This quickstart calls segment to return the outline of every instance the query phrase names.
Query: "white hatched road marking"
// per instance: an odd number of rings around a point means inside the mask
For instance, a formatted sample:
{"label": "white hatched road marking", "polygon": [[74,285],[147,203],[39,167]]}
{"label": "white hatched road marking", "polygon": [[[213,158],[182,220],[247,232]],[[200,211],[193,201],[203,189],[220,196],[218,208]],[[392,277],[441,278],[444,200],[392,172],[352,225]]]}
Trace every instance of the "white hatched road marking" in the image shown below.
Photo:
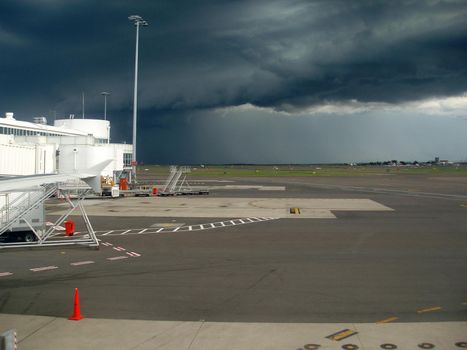
{"label": "white hatched road marking", "polygon": [[134,252],[127,252],[126,254],[132,257],[140,257],[141,255],[141,254]]}
{"label": "white hatched road marking", "polygon": [[80,262],[75,262],[70,264],[70,265],[75,266],[79,266],[84,265],[96,263],[93,261],[82,261]]}
{"label": "white hatched road marking", "polygon": [[31,268],[30,271],[37,272],[50,270],[57,269],[59,268],[56,266],[47,266],[43,267]]}
{"label": "white hatched road marking", "polygon": [[107,258],[107,260],[113,261],[116,260],[126,259],[129,257],[127,256],[123,255],[125,256],[119,256]]}
{"label": "white hatched road marking", "polygon": [[[219,228],[238,225],[245,224],[255,223],[264,221],[275,220],[275,218],[267,217],[247,217],[249,218],[236,219],[200,224],[183,226],[179,226],[175,228],[160,228],[154,231],[149,228],[126,229],[103,231],[96,231],[96,234],[100,236],[117,235],[147,234],[172,232],[183,231],[187,232],[190,231],[196,231]],[[101,243],[106,246],[110,246],[113,244],[107,243]]]}
{"label": "white hatched road marking", "polygon": [[6,272],[1,272],[0,275],[0,277],[3,277],[12,275],[14,273]]}

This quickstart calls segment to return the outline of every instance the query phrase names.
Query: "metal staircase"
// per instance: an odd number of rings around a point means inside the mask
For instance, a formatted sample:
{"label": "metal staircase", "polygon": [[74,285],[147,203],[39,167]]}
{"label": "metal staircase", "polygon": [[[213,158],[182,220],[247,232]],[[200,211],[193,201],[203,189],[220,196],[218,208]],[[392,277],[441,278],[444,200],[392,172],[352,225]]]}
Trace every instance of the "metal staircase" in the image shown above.
{"label": "metal staircase", "polygon": [[57,184],[49,184],[41,187],[40,189],[23,192],[10,202],[7,199],[7,203],[0,209],[0,235],[8,230],[16,223],[20,220],[26,217],[29,213],[40,205],[57,191]]}

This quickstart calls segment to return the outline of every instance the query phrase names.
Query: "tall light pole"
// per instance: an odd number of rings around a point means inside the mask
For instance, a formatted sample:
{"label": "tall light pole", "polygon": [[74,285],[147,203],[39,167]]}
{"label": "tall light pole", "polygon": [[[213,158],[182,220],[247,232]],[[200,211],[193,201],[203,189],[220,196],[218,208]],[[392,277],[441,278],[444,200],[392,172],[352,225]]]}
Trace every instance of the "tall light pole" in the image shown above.
{"label": "tall light pole", "polygon": [[107,114],[107,96],[111,95],[110,94],[109,92],[103,91],[105,92],[101,92],[101,95],[105,96],[104,97],[104,120],[107,120],[106,116]]}
{"label": "tall light pole", "polygon": [[132,15],[127,18],[133,22],[136,27],[136,38],[135,61],[135,67],[134,90],[134,94],[133,117],[133,136],[132,140],[133,146],[132,158],[132,162],[131,162],[133,170],[132,170],[134,178],[136,179],[136,167],[137,163],[136,152],[136,145],[137,139],[136,141],[137,131],[137,93],[138,71],[138,57],[139,35],[139,30],[140,26],[147,26],[148,24],[141,16],[137,15]]}

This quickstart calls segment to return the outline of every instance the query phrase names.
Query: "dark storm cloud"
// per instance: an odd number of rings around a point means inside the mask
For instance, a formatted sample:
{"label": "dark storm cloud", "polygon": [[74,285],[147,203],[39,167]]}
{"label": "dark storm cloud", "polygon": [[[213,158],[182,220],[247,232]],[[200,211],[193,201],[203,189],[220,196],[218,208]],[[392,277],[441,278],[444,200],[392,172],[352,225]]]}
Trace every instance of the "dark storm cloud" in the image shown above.
{"label": "dark storm cloud", "polygon": [[[463,93],[467,88],[467,27],[465,23],[467,8],[465,1],[246,1],[105,1],[3,1],[1,5],[0,43],[2,47],[2,83],[8,83],[16,94],[20,90],[40,89],[42,97],[68,103],[82,90],[97,90],[106,86],[115,90],[114,107],[127,107],[131,102],[133,45],[134,35],[126,18],[129,13],[140,13],[152,24],[141,31],[141,108],[183,109],[216,107],[248,103],[292,110],[321,102],[356,99],[362,101],[396,102]],[[99,98],[92,97],[90,104],[98,103]]]}
{"label": "dark storm cloud", "polygon": [[[2,0],[0,4],[0,105],[3,111],[12,110],[23,120],[39,114],[52,115],[54,110],[60,116],[81,112],[81,90],[86,93],[86,111],[88,116],[102,115],[102,91],[110,89],[109,106],[115,142],[128,137],[131,129],[134,50],[134,29],[127,19],[130,14],[141,14],[151,25],[141,30],[139,91],[140,125],[147,135],[159,131],[177,138],[177,133],[187,129],[184,140],[191,139],[188,130],[197,128],[218,113],[212,111],[219,108],[247,104],[300,114],[310,107],[328,103],[340,105],[352,101],[399,104],[428,98],[459,95],[467,91],[467,4],[464,0],[450,1],[421,0],[417,1],[279,0],[146,1],[36,0]],[[256,129],[263,123],[271,123],[263,114],[248,113],[250,128]],[[281,134],[284,138],[293,137],[293,129],[288,129],[291,134]]]}

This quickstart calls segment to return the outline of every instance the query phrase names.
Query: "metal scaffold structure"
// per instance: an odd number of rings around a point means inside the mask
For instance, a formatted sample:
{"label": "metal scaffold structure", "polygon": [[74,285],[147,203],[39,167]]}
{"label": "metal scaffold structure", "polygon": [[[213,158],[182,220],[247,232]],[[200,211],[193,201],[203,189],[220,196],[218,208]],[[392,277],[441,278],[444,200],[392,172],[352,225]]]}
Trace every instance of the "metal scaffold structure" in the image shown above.
{"label": "metal scaffold structure", "polygon": [[208,194],[210,192],[206,190],[194,190],[190,185],[187,180],[187,174],[191,172],[190,167],[186,166],[176,167],[178,166],[170,166],[169,170],[169,174],[162,189],[159,193],[160,196],[190,195],[204,194]]}
{"label": "metal scaffold structure", "polygon": [[[11,193],[5,193],[1,195],[5,196],[4,204],[0,209],[0,236],[7,233],[15,227],[25,226],[28,233],[25,237],[25,242],[4,242],[0,243],[0,249],[5,248],[30,247],[51,246],[78,245],[83,245],[91,247],[98,247],[99,243],[88,217],[84,208],[83,201],[90,189],[81,190],[73,200],[70,195],[70,191],[61,189],[57,183],[41,185],[37,188],[24,190],[23,192],[15,192],[15,196],[10,200]],[[45,219],[44,204],[47,199],[54,195],[64,198],[69,207],[55,222],[45,226]],[[87,230],[87,234],[77,237],[69,236],[65,236],[61,226],[69,216],[77,210],[80,212]]]}

